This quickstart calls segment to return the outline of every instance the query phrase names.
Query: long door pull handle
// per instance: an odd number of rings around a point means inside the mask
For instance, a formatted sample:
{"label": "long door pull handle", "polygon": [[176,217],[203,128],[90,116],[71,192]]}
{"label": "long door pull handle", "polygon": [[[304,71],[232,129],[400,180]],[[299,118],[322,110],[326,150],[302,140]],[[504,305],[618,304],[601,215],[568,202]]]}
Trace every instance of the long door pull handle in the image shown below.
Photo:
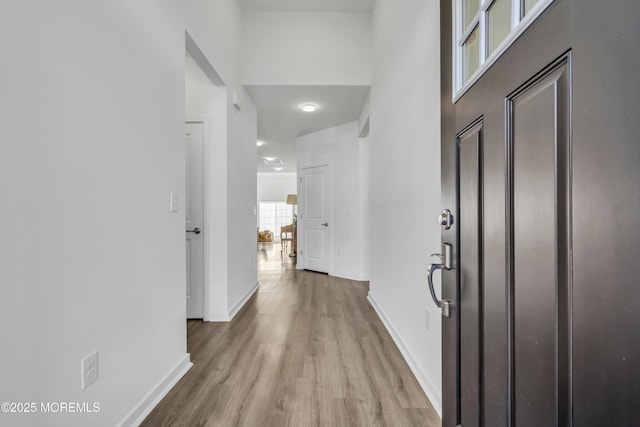
{"label": "long door pull handle", "polygon": [[[428,265],[428,274],[427,276],[430,293],[433,300],[436,306],[441,309],[442,315],[445,317],[450,317],[450,302],[446,300],[439,300],[436,295],[433,282],[433,273],[437,270],[441,270],[446,267],[441,263],[433,263]],[[436,256],[441,256],[438,254],[433,254]]]}
{"label": "long door pull handle", "polygon": [[442,308],[442,301],[437,298],[434,287],[433,280],[433,275],[434,271],[443,269],[443,265],[440,263],[428,264],[428,283],[431,296],[435,304],[438,308]]}
{"label": "long door pull handle", "polygon": [[186,232],[191,233],[199,234],[201,233],[201,229],[199,228],[195,228],[192,230],[186,230]]}

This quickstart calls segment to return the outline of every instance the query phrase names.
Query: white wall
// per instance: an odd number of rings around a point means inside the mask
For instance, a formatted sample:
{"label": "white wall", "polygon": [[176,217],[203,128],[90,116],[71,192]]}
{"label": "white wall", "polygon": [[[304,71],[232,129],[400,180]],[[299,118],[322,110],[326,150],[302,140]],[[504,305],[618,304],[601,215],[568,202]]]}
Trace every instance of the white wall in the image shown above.
{"label": "white wall", "polygon": [[[240,14],[236,0],[190,0],[186,25],[184,5],[169,0],[95,2],[26,0],[0,5],[0,50],[5,64],[0,79],[0,187],[3,210],[0,216],[0,342],[0,395],[3,401],[42,402],[98,402],[101,412],[92,414],[18,415],[2,414],[2,425],[109,426],[133,422],[155,403],[151,400],[189,367],[186,342],[184,211],[169,213],[169,192],[184,192],[185,28],[194,35],[232,87],[237,87]],[[221,169],[241,196],[228,202],[235,242],[226,249],[233,255],[245,253],[241,268],[229,263],[229,299],[233,302],[255,285],[255,251],[255,111],[250,103],[240,111],[231,111],[226,119],[228,154]],[[98,349],[100,378],[86,390],[80,390],[80,359]],[[232,90],[223,89],[229,111]],[[235,170],[225,169],[228,161]]]}
{"label": "white wall", "polygon": [[241,37],[241,12],[238,0],[185,0],[184,4],[186,15],[186,28],[189,34],[200,48],[212,66],[232,93],[233,90],[240,91],[240,76],[239,72]]}
{"label": "white wall", "polygon": [[278,201],[285,202],[288,194],[297,194],[296,173],[257,173],[257,189],[258,201]]}
{"label": "white wall", "polygon": [[[256,174],[257,170],[257,112],[249,97],[246,95],[240,110],[232,106],[228,114],[228,169],[227,173],[228,187],[227,201],[228,205],[228,231],[229,235],[228,248],[228,296],[229,318],[233,318],[246,300],[258,287],[257,275],[256,230],[257,217],[255,213],[257,194]],[[232,100],[230,95],[228,99],[229,106]]]}
{"label": "white wall", "polygon": [[[298,174],[302,177],[302,168],[326,163],[330,164],[332,176],[332,197],[331,230],[333,241],[330,259],[330,275],[356,280],[368,280],[368,250],[366,245],[367,239],[365,226],[368,222],[368,211],[366,204],[368,177],[362,170],[366,169],[367,141],[358,139],[359,123],[356,121],[297,138],[297,156]],[[297,236],[300,240],[299,249],[304,246],[304,219],[298,224],[301,229]],[[301,256],[298,262],[299,268],[304,268]]]}
{"label": "white wall", "polygon": [[[178,364],[186,368],[184,213],[169,213],[169,192],[181,192],[184,187],[184,14],[176,2],[165,0],[90,2],[63,0],[54,2],[27,0],[2,4],[0,15],[0,49],[3,59],[0,105],[0,187],[3,208],[0,223],[0,299],[1,333],[0,393],[3,401],[99,402],[101,409],[98,414],[0,415],[2,425],[93,426],[115,426]],[[96,348],[99,352],[100,379],[86,390],[80,390],[80,360]]]}
{"label": "white wall", "polygon": [[204,178],[208,185],[205,185],[205,221],[209,227],[205,227],[205,268],[205,319],[224,317],[228,311],[228,245],[229,235],[227,223],[228,219],[227,198],[227,87],[214,85],[191,57],[187,56],[186,60],[185,99],[187,119],[202,119],[205,124],[205,156],[209,166]]}
{"label": "white wall", "polygon": [[[425,275],[429,254],[439,249],[440,229],[436,221],[440,208],[440,155],[439,2],[416,0],[378,0],[373,17],[374,52],[373,85],[370,101],[370,186],[371,222],[370,226],[371,270],[370,297],[437,410],[441,410],[441,316],[428,295]],[[431,326],[427,331],[425,324],[425,306],[430,310]]]}
{"label": "white wall", "polygon": [[369,85],[371,81],[371,64],[372,46],[371,13],[349,13],[269,12],[243,12],[242,77],[244,84],[261,85],[306,85],[310,84],[333,85]]}
{"label": "white wall", "polygon": [[[189,0],[186,5],[187,31],[225,84],[224,92],[226,96],[223,121],[214,116],[212,120],[212,139],[214,162],[218,165],[212,169],[212,201],[211,210],[216,221],[226,227],[221,232],[219,241],[212,248],[213,262],[226,265],[225,271],[213,269],[212,273],[215,291],[212,295],[212,311],[204,314],[208,320],[226,321],[233,317],[251,293],[257,290],[257,276],[255,242],[255,226],[257,219],[254,213],[257,192],[255,179],[257,155],[257,114],[253,103],[241,84],[239,61],[241,45],[241,11],[237,0]],[[241,105],[240,110],[233,106],[234,93],[238,96]],[[215,95],[205,95],[201,94],[193,97],[218,99]],[[200,105],[206,109],[212,106]],[[190,111],[196,115],[201,113]]]}

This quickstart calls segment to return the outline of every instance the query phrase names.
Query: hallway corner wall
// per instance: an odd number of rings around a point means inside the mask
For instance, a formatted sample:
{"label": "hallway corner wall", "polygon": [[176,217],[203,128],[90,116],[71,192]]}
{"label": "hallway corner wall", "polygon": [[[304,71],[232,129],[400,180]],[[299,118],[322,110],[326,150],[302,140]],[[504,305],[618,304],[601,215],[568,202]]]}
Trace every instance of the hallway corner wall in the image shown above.
{"label": "hallway corner wall", "polygon": [[[427,290],[426,273],[429,254],[440,248],[440,229],[436,221],[440,208],[440,66],[439,39],[439,3],[416,0],[381,0],[376,3],[373,16],[374,53],[373,82],[370,100],[370,222],[370,255],[371,273],[369,298],[385,323],[437,411],[441,412],[441,325],[440,314],[433,304]],[[426,313],[429,312],[430,328],[426,326]]]}
{"label": "hallway corner wall", "polygon": [[216,218],[220,221],[221,237],[212,249],[214,260],[224,271],[213,271],[212,312],[205,314],[210,321],[228,321],[245,301],[246,297],[257,289],[256,225],[257,217],[255,213],[257,195],[256,174],[257,150],[257,113],[251,98],[243,87],[240,75],[240,56],[242,32],[242,13],[237,0],[188,0],[186,4],[186,29],[225,84],[224,88],[226,99],[223,106],[224,114],[222,121],[213,117],[212,138],[216,148],[213,161],[220,166],[212,171],[214,195],[211,208]]}

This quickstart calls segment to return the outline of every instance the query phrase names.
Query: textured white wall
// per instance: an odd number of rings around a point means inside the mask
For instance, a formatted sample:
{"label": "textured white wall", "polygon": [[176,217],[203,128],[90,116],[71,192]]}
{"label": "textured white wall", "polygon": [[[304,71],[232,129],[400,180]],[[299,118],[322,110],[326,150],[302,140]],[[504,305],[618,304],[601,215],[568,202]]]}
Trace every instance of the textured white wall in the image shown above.
{"label": "textured white wall", "polygon": [[[0,182],[2,195],[0,308],[1,330],[0,396],[2,401],[100,402],[99,414],[65,414],[1,415],[0,425],[114,426],[185,357],[185,278],[184,211],[169,213],[169,193],[184,190],[184,14],[173,0],[89,2],[66,0],[54,2],[29,0],[2,4],[0,15],[0,50],[5,64],[0,81],[0,130]],[[100,379],[86,390],[80,390],[80,360],[96,348],[99,352]]]}
{"label": "textured white wall", "polygon": [[[425,277],[429,254],[439,250],[440,229],[436,221],[440,207],[440,119],[439,2],[416,0],[378,0],[373,15],[374,55],[373,82],[370,100],[370,185],[371,222],[370,227],[371,280],[370,295],[383,315],[435,407],[441,409],[441,316],[429,297]],[[425,308],[430,309],[431,327],[427,330],[425,324]]]}
{"label": "textured white wall", "polygon": [[[333,240],[329,275],[357,280],[368,280],[367,257],[363,253],[368,251],[364,226],[368,221],[368,210],[365,205],[368,176],[361,173],[362,162],[366,160],[366,143],[358,138],[359,123],[356,121],[303,136],[297,139],[297,156],[298,174],[302,176],[301,168],[326,163],[330,164],[332,176],[332,202],[331,231]],[[298,235],[300,240],[304,238],[304,232],[300,231]],[[299,227],[304,227],[303,221]],[[300,243],[299,248],[304,246]]]}
{"label": "textured white wall", "polygon": [[308,84],[331,85],[369,85],[371,81],[371,64],[372,46],[371,13],[244,12],[242,20],[243,41],[241,66],[243,83],[255,85],[304,85]]}

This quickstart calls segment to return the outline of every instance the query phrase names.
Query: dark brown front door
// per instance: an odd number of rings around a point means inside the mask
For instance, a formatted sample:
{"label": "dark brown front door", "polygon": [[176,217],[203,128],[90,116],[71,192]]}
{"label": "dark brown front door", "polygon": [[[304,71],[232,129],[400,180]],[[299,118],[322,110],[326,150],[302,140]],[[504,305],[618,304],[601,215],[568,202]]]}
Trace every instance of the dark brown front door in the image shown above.
{"label": "dark brown front door", "polygon": [[442,207],[452,210],[454,220],[451,228],[442,232],[442,241],[453,246],[453,269],[443,271],[442,297],[450,302],[450,317],[443,318],[443,426],[481,426],[640,426],[640,255],[640,126],[639,87],[635,81],[640,72],[640,3],[631,0],[597,1],[556,0],[455,104],[452,100],[451,0],[441,0],[442,61]]}

